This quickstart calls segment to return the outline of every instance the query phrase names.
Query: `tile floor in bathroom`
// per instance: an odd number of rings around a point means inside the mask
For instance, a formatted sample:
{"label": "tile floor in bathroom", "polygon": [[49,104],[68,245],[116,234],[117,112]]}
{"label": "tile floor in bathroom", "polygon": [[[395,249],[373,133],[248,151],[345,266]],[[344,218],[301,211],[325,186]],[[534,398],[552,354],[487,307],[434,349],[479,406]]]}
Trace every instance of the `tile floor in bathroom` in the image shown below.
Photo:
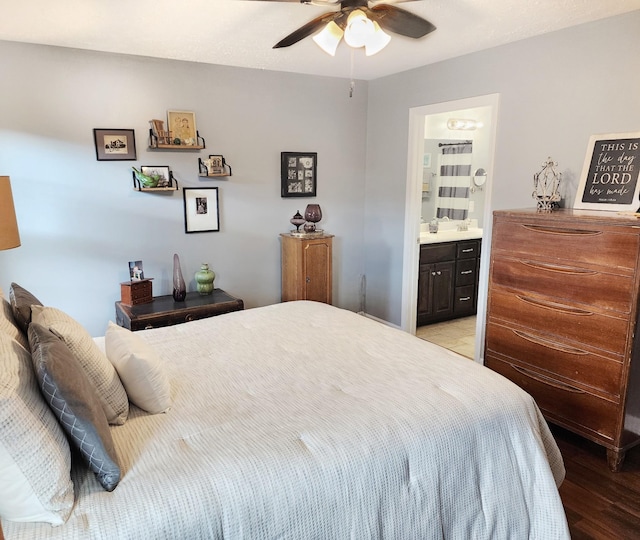
{"label": "tile floor in bathroom", "polygon": [[419,327],[417,327],[416,336],[422,339],[435,343],[471,359],[474,359],[475,348],[476,316],[471,316]]}

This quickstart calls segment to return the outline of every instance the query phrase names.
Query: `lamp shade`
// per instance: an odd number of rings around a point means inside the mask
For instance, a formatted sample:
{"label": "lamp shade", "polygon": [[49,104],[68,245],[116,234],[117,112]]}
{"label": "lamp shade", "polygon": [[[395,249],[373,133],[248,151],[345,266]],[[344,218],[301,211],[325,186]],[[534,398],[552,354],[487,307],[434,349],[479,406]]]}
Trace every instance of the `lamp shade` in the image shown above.
{"label": "lamp shade", "polygon": [[0,176],[0,250],[4,250],[14,248],[21,245],[11,190],[10,180],[8,176]]}

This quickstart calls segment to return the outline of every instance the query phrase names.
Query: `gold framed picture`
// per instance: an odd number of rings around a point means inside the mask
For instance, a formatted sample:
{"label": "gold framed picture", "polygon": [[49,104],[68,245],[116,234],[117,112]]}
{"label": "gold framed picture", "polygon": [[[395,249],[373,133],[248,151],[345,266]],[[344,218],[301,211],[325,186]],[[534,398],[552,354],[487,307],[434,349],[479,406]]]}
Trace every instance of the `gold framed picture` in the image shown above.
{"label": "gold framed picture", "polygon": [[172,143],[176,145],[176,138],[180,145],[189,146],[197,146],[198,142],[195,113],[191,111],[177,111],[171,110],[167,112],[167,130],[170,131]]}

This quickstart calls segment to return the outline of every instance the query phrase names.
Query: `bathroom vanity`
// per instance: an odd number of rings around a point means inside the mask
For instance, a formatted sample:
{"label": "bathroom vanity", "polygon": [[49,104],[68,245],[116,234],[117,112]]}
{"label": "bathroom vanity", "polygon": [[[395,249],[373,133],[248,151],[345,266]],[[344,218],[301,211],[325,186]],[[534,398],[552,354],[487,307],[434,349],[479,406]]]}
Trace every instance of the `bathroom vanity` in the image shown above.
{"label": "bathroom vanity", "polygon": [[471,227],[465,230],[443,229],[436,233],[421,232],[420,237],[420,262],[418,283],[417,326],[422,326],[428,324],[475,314],[477,309],[478,278],[482,236],[482,229]]}

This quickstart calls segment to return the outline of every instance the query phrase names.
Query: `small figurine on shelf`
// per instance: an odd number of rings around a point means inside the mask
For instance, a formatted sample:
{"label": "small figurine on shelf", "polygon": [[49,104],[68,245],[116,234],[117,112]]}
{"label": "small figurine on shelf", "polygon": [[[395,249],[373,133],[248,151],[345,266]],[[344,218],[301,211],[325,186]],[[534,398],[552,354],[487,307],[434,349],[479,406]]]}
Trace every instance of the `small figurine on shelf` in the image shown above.
{"label": "small figurine on shelf", "polygon": [[150,188],[157,187],[160,180],[160,175],[148,175],[143,173],[134,167],[132,167],[136,178],[144,188]]}

